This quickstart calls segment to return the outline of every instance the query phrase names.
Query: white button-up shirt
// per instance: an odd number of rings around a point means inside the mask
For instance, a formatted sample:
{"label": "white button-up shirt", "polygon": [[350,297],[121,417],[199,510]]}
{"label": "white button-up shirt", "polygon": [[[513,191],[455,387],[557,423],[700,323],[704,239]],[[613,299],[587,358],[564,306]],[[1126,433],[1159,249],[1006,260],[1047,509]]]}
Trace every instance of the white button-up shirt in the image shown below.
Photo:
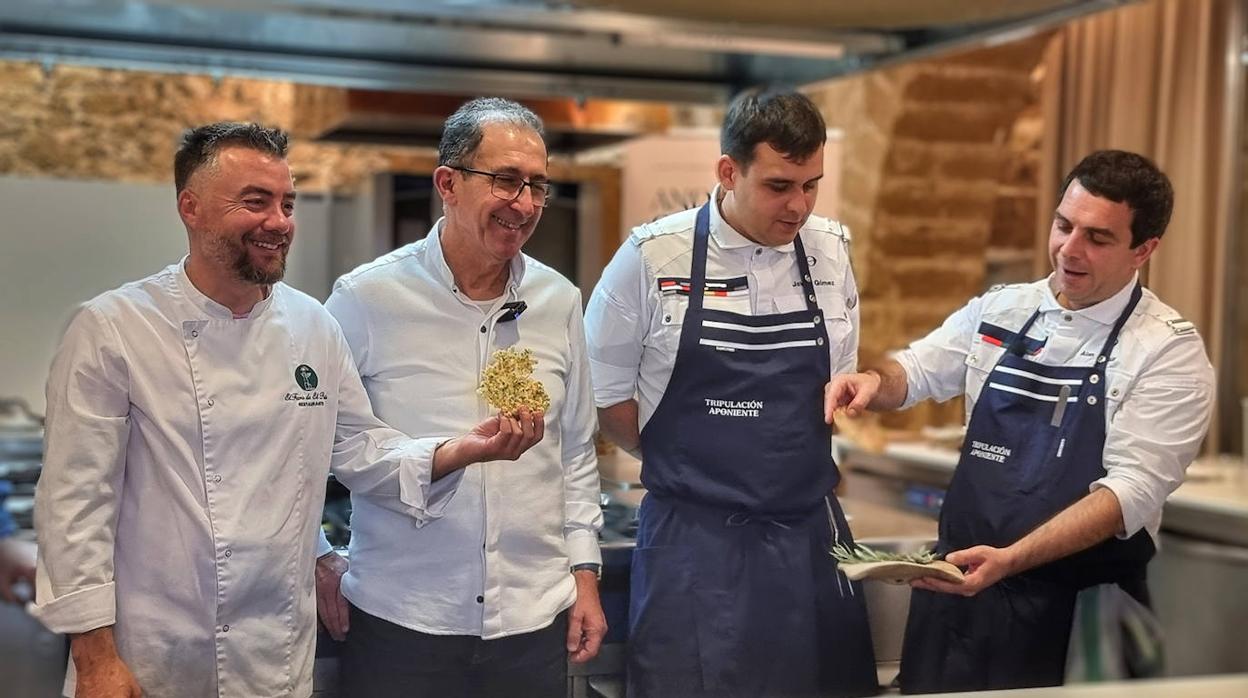
{"label": "white button-up shirt", "polygon": [[[39,551],[35,615],[55,632],[77,633],[112,624],[119,653],[148,697],[307,696],[311,693],[316,624],[313,576],[315,532],[319,527],[329,468],[350,487],[392,496],[394,507],[418,519],[437,515],[441,505],[428,499],[430,472],[418,470],[430,454],[374,417],[338,325],[317,301],[280,283],[242,319],[199,292],[179,264],[86,302],[70,323],[53,363],[47,389],[46,453],[35,506]],[[72,663],[64,690],[72,696],[75,679]]]}
{"label": "white button-up shirt", "polygon": [[[678,287],[691,276],[696,207],[635,228],[605,269],[586,309],[586,326],[597,407],[605,408],[637,397],[639,404],[639,426],[644,427],[662,399],[675,362],[689,294]],[[704,302],[706,308],[748,315],[778,314],[806,309],[794,243],[773,247],[753,243],[724,221],[718,205],[711,205],[706,274],[708,286]],[[800,232],[820,308],[826,320],[832,375],[855,370],[859,333],[858,291],[850,264],[848,230],[835,221],[811,215]],[[719,200],[718,187],[711,200]]]}
{"label": "white button-up shirt", "polygon": [[[1194,328],[1147,289],[1123,329],[1107,363],[1105,416],[1107,430],[1104,451],[1105,476],[1092,483],[1091,489],[1106,487],[1117,496],[1123,511],[1126,538],[1145,528],[1156,542],[1165,498],[1181,484],[1187,467],[1197,454],[1207,429],[1215,391],[1214,374],[1202,341]],[[1118,317],[1128,304],[1135,280],[1101,303],[1079,310],[1064,309],[1051,291],[1051,277],[1037,282],[999,287],[973,300],[949,317],[943,325],[895,356],[907,373],[908,392],[904,407],[929,398],[942,402],[965,392],[968,421],[988,375],[1006,349],[981,336],[980,325],[985,322],[1016,333],[1037,308],[1041,312],[1027,336],[1043,341],[1043,347],[1029,358],[1045,365],[1092,366]]]}
{"label": "white button-up shirt", "polygon": [[[398,429],[440,441],[466,433],[495,412],[476,391],[484,367],[495,350],[508,347],[532,350],[537,362],[534,374],[551,398],[544,438],[515,461],[473,464],[434,483],[434,489],[454,491],[443,517],[419,529],[366,492],[353,491],[349,572],[342,579],[342,593],[360,610],[407,628],[431,634],[472,635],[490,639],[541,629],[575,601],[575,585],[569,565],[601,561],[596,534],[601,527],[600,488],[593,437],[596,427],[585,348],[580,296],[576,288],[554,270],[522,254],[512,260],[506,294],[490,304],[474,302],[460,293],[441,251],[439,221],[426,239],[407,245],[339,278],[326,305],[342,326],[377,414]],[[524,300],[528,308],[516,321],[498,322],[504,302]]]}

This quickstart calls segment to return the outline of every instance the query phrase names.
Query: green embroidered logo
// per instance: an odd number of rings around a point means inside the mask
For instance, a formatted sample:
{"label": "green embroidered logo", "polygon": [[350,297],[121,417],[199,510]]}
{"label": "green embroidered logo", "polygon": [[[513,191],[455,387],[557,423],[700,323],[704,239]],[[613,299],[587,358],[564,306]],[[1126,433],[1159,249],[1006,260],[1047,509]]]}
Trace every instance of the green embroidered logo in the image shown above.
{"label": "green embroidered logo", "polygon": [[309,391],[315,389],[318,385],[318,378],[316,373],[310,366],[300,364],[295,370],[294,377],[297,384],[302,390]]}

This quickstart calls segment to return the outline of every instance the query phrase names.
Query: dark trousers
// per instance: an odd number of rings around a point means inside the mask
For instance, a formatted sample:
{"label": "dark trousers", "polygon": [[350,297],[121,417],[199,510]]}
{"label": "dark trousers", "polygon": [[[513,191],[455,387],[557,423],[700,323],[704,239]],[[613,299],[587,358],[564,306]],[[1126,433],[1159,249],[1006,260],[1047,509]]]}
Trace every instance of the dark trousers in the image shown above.
{"label": "dark trousers", "polygon": [[350,626],[340,659],[340,695],[346,698],[490,698],[561,698],[567,694],[567,649],[568,611],[561,612],[550,626],[533,632],[486,641],[476,636],[426,634],[405,628],[368,614],[351,605]]}

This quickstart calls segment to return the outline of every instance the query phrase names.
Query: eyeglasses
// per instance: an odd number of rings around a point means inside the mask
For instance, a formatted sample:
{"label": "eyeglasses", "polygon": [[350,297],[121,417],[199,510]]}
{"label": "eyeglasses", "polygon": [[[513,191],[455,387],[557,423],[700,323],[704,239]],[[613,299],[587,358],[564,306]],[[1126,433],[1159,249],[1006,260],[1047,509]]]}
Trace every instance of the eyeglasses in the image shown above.
{"label": "eyeglasses", "polygon": [[464,167],[451,166],[451,169],[470,174],[474,174],[491,178],[491,193],[497,198],[509,202],[517,199],[526,186],[530,188],[530,201],[534,207],[544,207],[555,194],[555,186],[551,182],[525,180],[513,174],[482,171]]}

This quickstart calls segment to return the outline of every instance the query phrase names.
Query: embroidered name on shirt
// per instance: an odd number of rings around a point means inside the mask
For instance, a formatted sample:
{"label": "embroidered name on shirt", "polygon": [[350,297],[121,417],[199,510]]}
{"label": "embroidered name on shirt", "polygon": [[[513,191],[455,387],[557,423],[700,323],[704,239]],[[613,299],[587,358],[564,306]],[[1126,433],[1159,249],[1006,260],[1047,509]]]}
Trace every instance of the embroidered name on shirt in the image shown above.
{"label": "embroidered name on shirt", "polygon": [[1011,449],[1006,447],[973,440],[971,444],[971,456],[994,462],[1003,463],[1012,454]]}
{"label": "embroidered name on shirt", "polygon": [[297,393],[286,393],[284,397],[284,401],[289,402],[296,402],[298,407],[312,407],[323,406],[328,398],[327,392],[322,391],[313,391],[315,392]]}
{"label": "embroidered name on shirt", "polygon": [[708,415],[736,417],[759,417],[763,408],[763,401],[758,400],[746,401],[734,401],[711,399],[705,399]]}
{"label": "embroidered name on shirt", "polygon": [[[836,284],[835,280],[819,279],[817,278],[812,281],[812,285],[817,286],[835,286]],[[802,281],[793,281],[790,287],[798,287],[802,285]]]}

